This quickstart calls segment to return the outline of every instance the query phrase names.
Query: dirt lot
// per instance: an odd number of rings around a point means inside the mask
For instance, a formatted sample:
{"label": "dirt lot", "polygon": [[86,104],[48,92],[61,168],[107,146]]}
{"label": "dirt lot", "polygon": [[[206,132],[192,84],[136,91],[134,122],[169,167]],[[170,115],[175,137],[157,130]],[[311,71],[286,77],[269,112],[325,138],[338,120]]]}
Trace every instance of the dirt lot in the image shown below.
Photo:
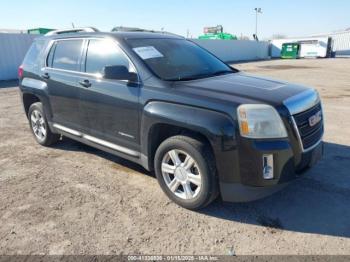
{"label": "dirt lot", "polygon": [[245,71],[313,86],[319,90],[323,99],[326,120],[325,149],[324,159],[304,176],[283,191],[263,200],[252,203],[240,204],[223,203],[219,200],[200,212],[192,212],[181,208],[170,202],[161,191],[154,177],[136,165],[73,141],[65,139],[53,148],[42,147],[35,143],[22,110],[17,88],[1,82],[0,98],[0,254],[188,254],[228,254],[232,252],[239,254],[350,254],[350,64],[350,60],[341,59],[317,60],[274,61],[239,64],[235,66]]}

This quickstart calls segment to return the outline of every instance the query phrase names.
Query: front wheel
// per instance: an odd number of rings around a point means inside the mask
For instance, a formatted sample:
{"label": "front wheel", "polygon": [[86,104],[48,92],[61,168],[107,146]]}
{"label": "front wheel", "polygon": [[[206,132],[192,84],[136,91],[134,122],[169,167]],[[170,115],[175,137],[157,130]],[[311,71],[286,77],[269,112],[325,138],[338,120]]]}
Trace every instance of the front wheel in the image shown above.
{"label": "front wheel", "polygon": [[218,188],[216,174],[216,170],[212,152],[207,144],[193,138],[185,136],[174,136],[164,141],[159,147],[156,152],[154,163],[157,179],[162,189],[170,199],[182,207],[194,210],[202,208],[212,202],[218,196]]}

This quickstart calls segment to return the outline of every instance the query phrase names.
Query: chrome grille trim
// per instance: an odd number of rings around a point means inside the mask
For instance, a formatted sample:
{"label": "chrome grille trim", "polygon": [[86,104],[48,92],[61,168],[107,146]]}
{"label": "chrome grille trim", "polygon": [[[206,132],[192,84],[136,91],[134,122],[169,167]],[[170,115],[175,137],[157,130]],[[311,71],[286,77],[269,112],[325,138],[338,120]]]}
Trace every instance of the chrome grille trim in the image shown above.
{"label": "chrome grille trim", "polygon": [[291,116],[292,123],[293,127],[294,130],[297,135],[298,142],[301,149],[303,153],[309,152],[310,151],[317,147],[322,141],[323,139],[323,134],[320,139],[320,140],[310,147],[306,149],[304,149],[304,147],[300,134],[298,127],[293,116]]}
{"label": "chrome grille trim", "polygon": [[320,103],[320,99],[318,94],[316,90],[312,89],[309,89],[289,98],[284,101],[283,102],[283,103],[288,109],[291,115],[295,115],[297,114],[305,111]]}
{"label": "chrome grille trim", "polygon": [[[323,134],[317,142],[311,146],[305,149],[301,135],[297,124],[295,120],[294,115],[302,113],[309,110],[317,105],[322,103],[317,91],[313,89],[309,89],[285,100],[283,103],[287,108],[291,116],[291,123],[295,133],[301,150],[305,153],[312,150],[316,147],[321,143],[323,138]],[[324,123],[324,117],[322,105],[321,105],[322,119],[322,126]]]}

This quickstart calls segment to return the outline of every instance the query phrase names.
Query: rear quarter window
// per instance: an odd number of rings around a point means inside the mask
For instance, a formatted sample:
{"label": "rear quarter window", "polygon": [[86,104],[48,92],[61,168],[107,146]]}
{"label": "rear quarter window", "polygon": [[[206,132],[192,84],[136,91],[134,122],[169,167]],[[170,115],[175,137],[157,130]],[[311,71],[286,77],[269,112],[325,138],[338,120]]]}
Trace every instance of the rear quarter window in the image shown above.
{"label": "rear quarter window", "polygon": [[42,52],[45,45],[45,40],[36,40],[31,46],[28,51],[25,57],[23,62],[23,66],[28,67],[32,67],[38,64],[39,60],[40,53]]}

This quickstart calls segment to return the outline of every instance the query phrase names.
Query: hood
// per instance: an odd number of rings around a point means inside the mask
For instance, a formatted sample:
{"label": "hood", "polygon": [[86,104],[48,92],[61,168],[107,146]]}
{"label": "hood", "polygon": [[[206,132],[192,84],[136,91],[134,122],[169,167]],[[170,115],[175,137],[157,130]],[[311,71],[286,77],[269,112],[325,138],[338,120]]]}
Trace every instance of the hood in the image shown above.
{"label": "hood", "polygon": [[254,76],[239,72],[232,74],[215,77],[183,82],[177,82],[175,87],[190,95],[202,96],[214,99],[222,100],[228,102],[233,102],[238,104],[243,103],[264,103],[276,106],[281,105],[283,101],[299,93],[309,89],[309,88],[284,82],[261,77]]}

